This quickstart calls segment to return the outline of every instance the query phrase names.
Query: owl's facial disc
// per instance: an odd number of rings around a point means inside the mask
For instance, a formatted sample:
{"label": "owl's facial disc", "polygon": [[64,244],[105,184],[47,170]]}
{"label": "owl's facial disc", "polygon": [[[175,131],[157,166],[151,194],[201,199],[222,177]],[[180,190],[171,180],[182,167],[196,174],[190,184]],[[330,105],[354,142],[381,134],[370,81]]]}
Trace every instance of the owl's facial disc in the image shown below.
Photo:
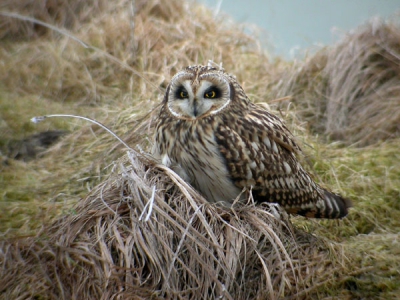
{"label": "owl's facial disc", "polygon": [[228,82],[223,78],[218,77],[215,75],[205,74],[198,77],[197,81],[190,78],[179,78],[182,80],[177,80],[171,85],[168,97],[168,108],[173,115],[179,118],[192,120],[202,118],[219,112],[225,108],[230,102],[230,88]]}

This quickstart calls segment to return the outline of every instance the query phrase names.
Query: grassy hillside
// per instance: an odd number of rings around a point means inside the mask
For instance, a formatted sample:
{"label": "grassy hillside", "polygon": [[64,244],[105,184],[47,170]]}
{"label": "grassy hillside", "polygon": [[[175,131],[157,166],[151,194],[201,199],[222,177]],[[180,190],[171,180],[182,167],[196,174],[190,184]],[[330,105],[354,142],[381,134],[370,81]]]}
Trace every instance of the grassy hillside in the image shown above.
{"label": "grassy hillside", "polygon": [[[241,25],[191,2],[171,1],[135,1],[133,8],[130,1],[90,1],[92,5],[77,0],[69,2],[69,9],[54,9],[54,3],[38,6],[9,1],[3,11],[0,26],[0,230],[0,299],[32,298],[43,299],[78,298],[93,299],[117,297],[137,299],[223,297],[230,299],[246,298],[335,299],[396,299],[400,293],[400,88],[400,28],[397,24],[374,21],[359,27],[340,42],[300,61],[273,60],[265,53],[255,35],[245,34]],[[231,209],[208,204],[189,186],[150,158],[139,154],[148,150],[151,143],[158,106],[171,76],[186,65],[207,64],[209,60],[222,64],[226,71],[235,75],[253,101],[266,104],[284,119],[302,144],[309,166],[318,181],[351,199],[354,205],[348,217],[342,220],[311,220],[299,217],[289,217],[266,206],[239,203]],[[73,114],[93,118],[109,127],[134,149],[130,151],[97,125],[70,118],[52,118],[38,124],[30,122],[31,117],[50,114]],[[153,210],[145,222],[150,199],[154,200]],[[41,25],[22,16],[29,16],[47,23]]]}

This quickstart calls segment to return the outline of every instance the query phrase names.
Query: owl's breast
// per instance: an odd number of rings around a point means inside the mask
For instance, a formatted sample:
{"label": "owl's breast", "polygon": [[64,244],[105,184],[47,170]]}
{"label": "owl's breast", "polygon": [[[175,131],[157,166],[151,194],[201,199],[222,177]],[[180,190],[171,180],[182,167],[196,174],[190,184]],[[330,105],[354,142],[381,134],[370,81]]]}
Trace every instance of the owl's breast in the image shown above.
{"label": "owl's breast", "polygon": [[173,130],[159,128],[156,137],[156,143],[161,156],[182,178],[186,180],[206,198],[210,202],[220,202],[220,201],[232,203],[241,192],[239,188],[235,186],[229,175],[225,160],[220,152],[211,126],[206,123],[195,122],[173,129],[171,125],[169,128]]}

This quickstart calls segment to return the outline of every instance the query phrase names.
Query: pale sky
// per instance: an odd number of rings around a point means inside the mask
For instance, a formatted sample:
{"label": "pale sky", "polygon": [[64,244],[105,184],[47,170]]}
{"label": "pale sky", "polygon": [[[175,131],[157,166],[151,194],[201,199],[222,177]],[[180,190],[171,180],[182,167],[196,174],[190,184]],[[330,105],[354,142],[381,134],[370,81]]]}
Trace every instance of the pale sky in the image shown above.
{"label": "pale sky", "polygon": [[284,56],[288,58],[298,55],[298,48],[304,49],[316,44],[322,44],[327,45],[337,40],[341,33],[355,28],[370,18],[376,16],[380,16],[386,18],[393,15],[397,12],[397,18],[400,22],[400,0],[226,0],[220,1],[206,0],[197,0],[202,3],[213,9],[221,2],[220,10],[231,15],[237,22],[253,23],[264,29],[270,43],[274,45],[276,54]]}

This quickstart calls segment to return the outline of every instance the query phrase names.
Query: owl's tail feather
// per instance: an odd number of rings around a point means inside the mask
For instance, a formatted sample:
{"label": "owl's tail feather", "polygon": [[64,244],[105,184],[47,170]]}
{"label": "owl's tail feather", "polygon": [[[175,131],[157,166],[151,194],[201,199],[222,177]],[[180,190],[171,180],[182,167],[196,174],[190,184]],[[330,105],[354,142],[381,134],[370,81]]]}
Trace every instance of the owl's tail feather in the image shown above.
{"label": "owl's tail feather", "polygon": [[344,198],[339,195],[324,189],[323,190],[323,197],[318,200],[314,208],[297,211],[297,214],[302,215],[306,217],[313,218],[317,218],[338,219],[347,216],[349,207],[352,207],[352,202],[348,199]]}

